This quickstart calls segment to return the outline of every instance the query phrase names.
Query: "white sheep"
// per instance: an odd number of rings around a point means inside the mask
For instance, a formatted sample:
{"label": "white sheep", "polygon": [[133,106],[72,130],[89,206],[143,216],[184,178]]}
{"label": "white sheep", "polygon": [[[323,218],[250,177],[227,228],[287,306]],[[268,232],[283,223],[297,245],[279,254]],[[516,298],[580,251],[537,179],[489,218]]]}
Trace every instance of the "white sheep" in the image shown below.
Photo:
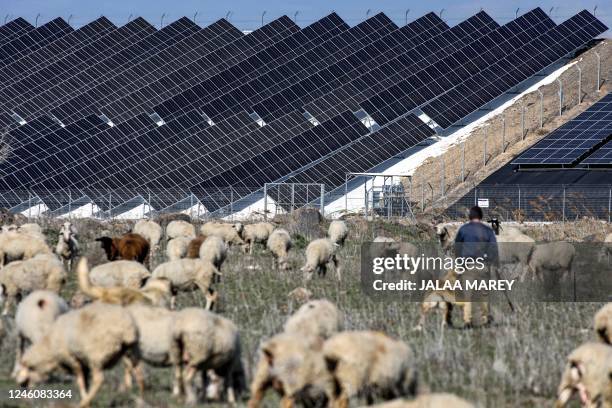
{"label": "white sheep", "polygon": [[568,356],[566,365],[559,385],[555,407],[560,408],[565,407],[575,392],[579,393],[583,407],[612,407],[612,401],[612,361],[612,347],[601,343],[585,343],[577,348]]}
{"label": "white sheep", "polygon": [[498,248],[500,266],[504,268],[513,266],[519,269],[519,277],[524,276],[527,269],[530,257],[535,247],[535,240],[523,233],[516,227],[507,226],[499,228],[499,235],[496,236],[496,241],[499,243]]}
{"label": "white sheep", "polygon": [[161,241],[162,233],[162,228],[159,224],[155,222],[150,220],[142,219],[137,222],[133,228],[133,232],[142,236],[149,242],[151,254],[150,257],[151,260],[153,254],[159,249],[159,245]]}
{"label": "white sheep", "polygon": [[199,252],[199,257],[202,261],[207,262],[213,264],[219,271],[221,267],[227,256],[228,248],[224,241],[220,237],[214,236],[208,236],[204,241],[200,247]]}
{"label": "white sheep", "polygon": [[267,241],[267,247],[273,255],[274,263],[273,267],[282,270],[288,269],[288,253],[292,246],[292,240],[287,230],[283,229],[275,229],[270,235]]}
{"label": "white sheep", "polygon": [[225,390],[228,403],[234,404],[238,395],[244,387],[244,372],[241,360],[241,350],[239,334],[236,326],[229,320],[206,310],[198,308],[186,308],[176,313],[172,323],[173,340],[172,345],[172,351],[175,361],[180,361],[184,370],[174,370],[179,375],[186,394],[186,404],[194,404],[197,399],[193,384],[193,380],[198,372],[205,373],[221,384],[221,389]]}
{"label": "white sheep", "polygon": [[315,336],[326,339],[343,329],[343,315],[333,303],[325,299],[311,300],[300,307],[287,321],[284,326],[284,332],[304,336]]}
{"label": "white sheep", "polygon": [[77,234],[77,231],[73,224],[69,222],[65,222],[61,228],[59,233],[58,242],[55,249],[55,253],[61,258],[62,258],[67,265],[68,271],[72,270],[72,262],[77,255],[79,250],[79,245],[76,238]]}
{"label": "white sheep", "polygon": [[192,240],[192,238],[180,236],[179,237],[173,238],[168,241],[166,249],[166,254],[168,261],[178,260],[186,257],[189,244]]}
{"label": "white sheep", "polygon": [[41,226],[35,223],[25,223],[27,224],[23,224],[17,228],[17,231],[21,233],[33,235],[38,237],[44,239],[44,235]]}
{"label": "white sheep", "polygon": [[19,227],[15,224],[9,224],[7,225],[3,225],[0,232],[2,233],[13,232],[17,232],[17,231]]}
{"label": "white sheep", "polygon": [[415,395],[417,391],[417,378],[414,353],[409,346],[401,341],[393,339],[379,332],[367,331],[338,332],[323,344],[323,353],[329,370],[337,385],[332,400],[332,406],[348,406],[349,399],[358,395],[365,396],[369,402],[377,396],[389,399]]}
{"label": "white sheep", "polygon": [[596,333],[602,342],[612,345],[612,303],[608,303],[597,311],[594,317],[594,328]]}
{"label": "white sheep", "polygon": [[458,225],[448,224],[438,224],[435,226],[436,236],[437,236],[443,251],[447,253],[452,250],[453,243],[458,229]]}
{"label": "white sheep", "polygon": [[[121,306],[98,303],[93,303],[82,308],[68,312],[58,317],[41,340],[34,343],[24,354],[20,362],[21,367],[16,378],[18,385],[31,387],[46,380],[50,373],[61,367],[69,369],[75,376],[81,397],[80,407],[89,406],[105,380],[103,370],[112,368],[122,356],[127,357],[134,365],[138,364],[138,353],[136,349],[138,338],[138,330],[130,314]],[[91,381],[86,380],[89,372]],[[143,386],[139,383],[141,394]]]}
{"label": "white sheep", "polygon": [[174,220],[169,223],[166,228],[166,236],[167,240],[179,237],[184,237],[193,239],[196,235],[194,226],[188,222],[181,220]]}
{"label": "white sheep", "polygon": [[92,268],[88,275],[92,285],[109,288],[112,287],[122,287],[134,289],[139,289],[142,285],[151,275],[145,266],[140,263],[135,261],[120,260],[105,263]]}
{"label": "white sheep", "polygon": [[17,337],[16,357],[15,364],[12,376],[15,377],[20,369],[19,362],[27,345],[35,343],[42,339],[58,316],[67,312],[69,308],[65,300],[55,293],[50,291],[42,290],[38,290],[31,293],[21,301],[17,309],[15,317],[15,322]]}
{"label": "white sheep", "polygon": [[280,407],[291,407],[297,403],[301,406],[316,407],[328,406],[329,401],[333,395],[334,385],[333,379],[327,370],[322,351],[322,339],[315,337],[296,334],[283,333],[274,336],[262,344],[259,351],[259,358],[251,384],[251,396],[248,404],[248,408],[255,408],[259,407],[267,389],[273,387],[282,397]]}
{"label": "white sheep", "polygon": [[15,260],[29,259],[39,254],[50,254],[51,251],[44,240],[32,235],[13,231],[0,234],[0,266]]}
{"label": "white sheep", "polygon": [[559,279],[563,279],[568,276],[571,271],[573,261],[576,253],[576,249],[571,243],[565,242],[550,242],[536,245],[531,254],[528,265],[529,272],[533,275],[531,276],[543,282],[545,278],[545,272],[554,272]]}
{"label": "white sheep", "polygon": [[13,262],[6,266],[0,270],[0,303],[4,302],[3,315],[9,314],[12,305],[15,303],[18,297],[25,295],[35,290],[48,290],[59,293],[67,278],[67,274],[61,261],[54,254],[40,254],[32,258],[22,261]]}
{"label": "white sheep", "polygon": [[[166,278],[172,283],[172,287],[178,291],[190,291],[198,288],[205,295],[207,303],[206,308],[209,309],[212,305],[210,296],[212,291],[211,287],[215,275],[221,275],[213,264],[197,259],[179,259],[181,260],[172,261],[160,264],[153,272],[152,276],[155,278]],[[176,296],[173,296],[171,300],[171,308],[175,308]]]}
{"label": "white sheep", "polygon": [[395,400],[371,406],[373,408],[475,408],[475,405],[455,395],[446,393],[434,393],[432,394],[427,394],[419,395],[415,400],[402,400],[404,399]]}
{"label": "white sheep", "polygon": [[[255,243],[266,244],[267,240],[274,229],[274,225],[270,223],[266,222],[257,223],[244,225],[240,234],[245,243],[243,250],[252,254]],[[234,226],[235,230],[237,228]]]}
{"label": "white sheep", "polygon": [[239,230],[243,231],[241,230],[245,227],[240,224],[229,224],[213,222],[207,222],[201,226],[201,234],[207,237],[210,236],[217,236],[223,239],[229,246],[236,245],[244,245],[244,242],[240,235]]}
{"label": "white sheep", "polygon": [[306,248],[306,264],[300,269],[304,274],[304,279],[307,281],[311,279],[315,271],[316,271],[319,276],[325,276],[327,269],[327,265],[331,262],[333,263],[336,270],[337,279],[341,281],[341,270],[339,262],[336,255],[336,249],[338,245],[333,243],[330,239],[326,238],[313,240]]}
{"label": "white sheep", "polygon": [[340,220],[335,220],[330,223],[328,230],[328,238],[333,242],[338,245],[342,246],[348,235],[348,228],[345,222]]}

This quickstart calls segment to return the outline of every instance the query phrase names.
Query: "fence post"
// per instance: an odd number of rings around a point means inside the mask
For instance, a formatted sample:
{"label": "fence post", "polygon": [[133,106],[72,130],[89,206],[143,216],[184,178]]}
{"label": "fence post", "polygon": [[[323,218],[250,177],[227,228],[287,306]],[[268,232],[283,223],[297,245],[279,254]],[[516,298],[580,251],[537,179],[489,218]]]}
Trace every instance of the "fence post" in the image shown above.
{"label": "fence post", "polygon": [[540,100],[540,128],[543,128],[543,94],[540,89],[536,90],[538,91]]}
{"label": "fence post", "polygon": [[231,214],[233,218],[233,210],[234,194],[233,189],[230,185],[230,216]]}
{"label": "fence post", "polygon": [[558,93],[559,99],[559,116],[562,116],[563,98],[563,85],[561,80],[559,79],[556,80],[559,85],[559,89]]}
{"label": "fence post", "polygon": [[487,134],[486,127],[484,127],[483,132],[484,130],[484,134],[483,139],[484,137],[483,146],[483,166],[486,166],[487,162]]}
{"label": "fence post", "polygon": [[348,210],[348,176],[349,175],[345,174],[345,192],[344,196],[345,200],[345,211],[347,214]]}
{"label": "fence post", "polygon": [[[518,206],[519,214],[521,210],[521,192],[520,185],[517,185],[518,191]],[[519,215],[520,217],[520,213]]]}
{"label": "fence post", "polygon": [[477,187],[475,187],[474,190],[474,205],[477,205]]}
{"label": "fence post", "polygon": [[193,193],[190,192],[190,218],[193,219]]}
{"label": "fence post", "polygon": [[521,140],[524,140],[525,136],[525,108],[523,104],[521,106]]}
{"label": "fence post", "polygon": [[506,130],[506,120],[505,113],[506,112],[502,113],[502,134],[503,146],[503,150],[505,153],[505,148]]}
{"label": "fence post", "polygon": [[612,205],[612,185],[610,186],[609,187],[609,191],[608,210],[608,223],[612,222],[611,221],[612,215],[611,217]]}
{"label": "fence post", "polygon": [[265,182],[263,191],[264,197],[264,220],[268,221],[267,220],[267,182],[266,184]]}
{"label": "fence post", "polygon": [[465,180],[465,142],[466,141],[462,142],[461,161],[461,182],[463,183]]}
{"label": "fence post", "polygon": [[295,185],[293,182],[291,185],[291,210],[290,212],[292,213],[294,208],[295,202],[294,198],[295,190]]}
{"label": "fence post", "polygon": [[109,215],[109,219],[112,219],[112,191],[109,190],[109,209],[108,211]]}
{"label": "fence post", "polygon": [[421,211],[424,212],[425,198],[424,185],[422,181],[421,183]]}
{"label": "fence post", "polygon": [[152,217],[151,197],[151,193],[149,189],[147,190],[148,196],[148,201],[149,215],[149,219],[153,218]]}
{"label": "fence post", "polygon": [[440,156],[441,174],[441,196],[443,197],[445,194],[445,164],[443,156]]}
{"label": "fence post", "polygon": [[581,104],[581,99],[582,93],[581,89],[582,75],[582,70],[581,68],[577,63],[576,67],[578,71],[578,104]]}
{"label": "fence post", "polygon": [[325,215],[324,202],[325,196],[324,198],[325,192],[325,184],[321,184],[321,188],[320,207],[320,211],[323,218]]}
{"label": "fence post", "polygon": [[31,192],[28,188],[28,218],[31,219],[31,206],[32,208],[31,201]]}
{"label": "fence post", "polygon": [[566,218],[565,216],[566,198],[566,192],[565,185],[563,185],[562,188],[563,195],[562,200],[562,220],[564,223]]}
{"label": "fence post", "polygon": [[71,191],[69,188],[68,193],[68,218],[70,219],[72,218],[71,211],[71,200]]}
{"label": "fence post", "polygon": [[601,64],[601,58],[599,53],[598,52],[594,52],[597,58],[597,82],[596,89],[599,93],[600,88],[601,80],[600,82]]}

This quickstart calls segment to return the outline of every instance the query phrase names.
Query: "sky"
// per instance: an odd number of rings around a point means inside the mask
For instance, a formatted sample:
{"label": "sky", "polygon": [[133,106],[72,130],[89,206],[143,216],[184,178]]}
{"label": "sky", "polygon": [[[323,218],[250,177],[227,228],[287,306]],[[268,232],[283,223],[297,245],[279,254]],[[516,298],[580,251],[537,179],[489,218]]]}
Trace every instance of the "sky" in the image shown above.
{"label": "sky", "polygon": [[[404,25],[408,10],[408,22],[430,12],[441,13],[443,19],[452,26],[483,9],[499,23],[505,23],[514,18],[516,11],[520,14],[539,6],[557,22],[561,22],[581,10],[586,9],[592,12],[597,7],[595,13],[608,27],[612,27],[612,0],[564,0],[518,1],[482,0],[478,1],[454,0],[403,1],[395,0],[307,0],[260,0],[256,1],[238,0],[214,1],[192,0],[9,0],[0,0],[0,19],[22,17],[34,24],[37,17],[39,26],[56,17],[70,18],[70,23],[77,28],[104,14],[117,25],[125,24],[129,19],[139,15],[157,26],[167,24],[183,16],[194,18],[202,27],[228,15],[234,25],[243,30],[252,30],[261,26],[263,13],[264,24],[283,15],[291,16],[301,26],[305,26],[335,10],[351,27],[377,12],[383,12],[399,25]],[[608,30],[603,36],[610,37],[612,32]]]}

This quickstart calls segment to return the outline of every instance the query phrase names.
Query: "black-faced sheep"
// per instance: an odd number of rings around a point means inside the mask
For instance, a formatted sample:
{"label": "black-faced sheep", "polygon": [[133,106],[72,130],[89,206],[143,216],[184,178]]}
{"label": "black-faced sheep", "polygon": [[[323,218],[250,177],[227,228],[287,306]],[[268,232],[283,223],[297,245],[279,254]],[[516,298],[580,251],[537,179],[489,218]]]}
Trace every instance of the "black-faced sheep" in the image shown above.
{"label": "black-faced sheep", "polygon": [[172,323],[172,354],[175,361],[180,361],[180,367],[174,372],[181,377],[178,382],[183,385],[186,395],[186,403],[191,404],[195,403],[197,399],[193,383],[195,375],[199,372],[203,374],[208,372],[209,377],[217,378],[221,383],[221,389],[225,391],[228,402],[233,404],[245,386],[244,372],[241,360],[241,351],[240,340],[237,328],[231,321],[206,310],[198,308],[186,308],[176,313]]}
{"label": "black-faced sheep", "polygon": [[[265,245],[270,235],[274,229],[274,225],[270,223],[266,222],[257,223],[244,225],[240,234],[245,243],[243,248],[245,252],[252,254],[253,252],[253,248],[256,243],[264,244]],[[233,229],[236,229],[235,225]]]}
{"label": "black-faced sheep", "polygon": [[12,376],[15,377],[19,370],[19,362],[26,346],[40,341],[45,334],[46,334],[57,317],[67,312],[70,309],[62,297],[51,291],[37,290],[28,295],[18,306],[15,317],[15,323],[17,335],[16,360]]}
{"label": "black-faced sheep", "polygon": [[166,228],[166,239],[169,240],[179,237],[191,238],[192,239],[196,237],[195,231],[195,227],[188,222],[181,220],[174,220],[169,223]]}
{"label": "black-faced sheep", "polygon": [[12,231],[0,234],[0,266],[16,260],[27,260],[39,254],[50,254],[51,251],[44,240],[32,235],[16,232],[18,231]]}
{"label": "black-faced sheep", "polygon": [[280,407],[291,407],[298,403],[304,406],[319,407],[326,406],[333,395],[334,385],[333,379],[327,370],[322,351],[322,339],[311,336],[302,336],[298,334],[282,333],[271,338],[261,345],[259,353],[259,358],[251,384],[251,395],[247,408],[255,408],[259,407],[268,388],[273,388],[282,398]]}
{"label": "black-faced sheep", "polygon": [[244,245],[244,240],[242,239],[238,230],[243,228],[242,224],[229,224],[213,222],[208,222],[203,224],[200,231],[203,236],[217,236],[223,239],[228,246],[237,245]]}
{"label": "black-faced sheep", "polygon": [[210,236],[204,241],[200,247],[199,252],[199,257],[202,261],[207,262],[212,264],[219,270],[221,270],[221,267],[227,256],[228,248],[224,241],[220,237],[214,236]]}
{"label": "black-faced sheep", "polygon": [[184,258],[187,256],[188,250],[189,245],[193,238],[179,236],[169,240],[166,247],[166,256],[168,261],[172,261]]}
{"label": "black-faced sheep", "polygon": [[[61,367],[67,368],[75,375],[81,398],[80,407],[89,406],[105,380],[103,370],[112,368],[122,356],[127,356],[134,364],[138,363],[136,347],[138,340],[138,330],[130,314],[123,307],[99,303],[94,303],[66,313],[57,318],[43,338],[26,350],[20,362],[20,368],[16,380],[19,385],[31,387],[45,381],[50,373]],[[91,381],[86,380],[89,372]]]}
{"label": "black-faced sheep", "polygon": [[335,220],[330,223],[328,230],[328,238],[334,243],[342,246],[348,235],[348,228],[345,222],[340,220]]}
{"label": "black-faced sheep", "polygon": [[343,329],[343,323],[344,319],[343,315],[333,303],[324,299],[310,301],[301,306],[287,321],[284,326],[284,332],[302,336],[314,336],[326,339]]}
{"label": "black-faced sheep", "polygon": [[310,280],[315,272],[320,276],[325,276],[327,269],[327,265],[331,262],[333,263],[336,270],[337,279],[341,281],[341,269],[336,254],[336,250],[338,245],[333,243],[330,239],[326,238],[313,240],[306,248],[306,264],[300,269],[304,274],[305,281]]}
{"label": "black-faced sheep", "polygon": [[409,346],[402,342],[391,338],[379,332],[365,331],[339,332],[323,344],[323,353],[329,371],[334,379],[336,385],[332,399],[332,405],[347,407],[350,398],[359,395],[365,397],[370,405],[376,396],[388,399],[410,396],[414,396],[417,391],[417,378],[414,355]]}
{"label": "black-faced sheep", "polygon": [[594,316],[594,328],[597,335],[601,341],[607,344],[612,345],[612,303],[608,303],[600,309]]}
{"label": "black-faced sheep", "polygon": [[292,241],[288,232],[284,229],[275,229],[267,240],[267,247],[273,255],[274,263],[274,267],[283,270],[288,269],[288,253],[292,246]]}
{"label": "black-faced sheep", "polygon": [[54,254],[40,254],[30,259],[13,262],[9,264],[0,270],[0,303],[4,302],[3,314],[8,314],[12,306],[20,296],[23,296],[35,290],[48,290],[59,293],[67,278],[67,274],[61,261]]}
{"label": "black-faced sheep", "polygon": [[[198,289],[205,295],[207,303],[206,308],[209,309],[212,307],[210,295],[212,291],[211,287],[215,275],[221,275],[213,264],[197,259],[181,259],[176,261],[172,261],[160,264],[153,272],[153,278],[166,278],[172,283],[172,287],[178,291],[190,291]],[[176,296],[173,296],[171,302],[171,308],[175,307]]]}
{"label": "black-faced sheep", "polygon": [[565,407],[574,393],[578,393],[583,407],[612,407],[612,347],[601,343],[585,343],[577,348],[568,356],[567,361],[558,389],[557,399],[555,403],[555,408]]}
{"label": "black-faced sheep", "polygon": [[111,261],[119,260],[136,261],[143,264],[149,253],[150,246],[148,241],[145,238],[138,234],[132,233],[127,233],[122,236],[113,238],[105,236],[95,240],[101,242],[101,246],[105,250],[108,260]]}
{"label": "black-faced sheep", "polygon": [[72,263],[78,254],[79,246],[77,239],[77,231],[73,224],[69,222],[65,222],[62,226],[59,233],[58,242],[55,249],[55,252],[66,264],[68,272],[72,270]]}

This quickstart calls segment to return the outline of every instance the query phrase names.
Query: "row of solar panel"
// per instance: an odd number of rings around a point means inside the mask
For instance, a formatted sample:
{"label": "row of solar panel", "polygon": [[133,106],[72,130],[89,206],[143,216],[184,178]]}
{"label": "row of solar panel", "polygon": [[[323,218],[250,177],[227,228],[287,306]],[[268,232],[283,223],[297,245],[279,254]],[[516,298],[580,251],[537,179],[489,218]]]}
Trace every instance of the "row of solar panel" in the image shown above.
{"label": "row of solar panel", "polygon": [[[462,82],[491,63],[491,44],[501,44],[496,49],[509,55],[524,53],[529,41],[546,33],[556,49],[540,64],[528,68],[544,67],[584,43],[584,39],[604,26],[585,12],[558,27],[540,10],[536,10],[501,28],[482,12],[461,30],[450,29],[435,16],[429,15],[400,30],[381,14],[350,30],[335,16],[285,37],[281,35],[261,50],[252,45],[250,57],[237,58],[229,70],[219,63],[202,85],[188,86],[207,77],[199,75],[216,59],[208,59],[194,71],[155,83],[160,89],[142,82],[143,87],[112,103],[129,113],[125,118],[146,110],[142,102],[171,95],[167,90],[176,88],[178,97],[155,108],[157,125],[147,114],[125,120],[111,116],[107,122],[91,115],[68,126],[64,116],[33,121],[11,133],[24,154],[3,168],[7,185],[24,185],[59,186],[115,183],[138,186],[198,182],[202,185],[260,183],[282,173],[257,172],[258,176],[242,178],[246,162],[268,167],[297,153],[280,147],[285,142],[305,155],[306,161],[291,161],[287,170],[294,171],[342,146],[342,137],[352,134],[351,144],[375,129],[351,115],[355,105],[348,112],[338,103],[350,88],[354,92],[348,95],[368,107],[366,117],[374,118],[380,127],[393,122],[418,105],[414,100],[393,109],[387,106],[406,97],[406,88],[394,88],[402,91],[367,105],[365,101],[400,83],[412,91],[446,82],[436,88],[438,93],[448,91],[448,87]],[[326,127],[340,127],[343,133],[330,139],[335,142],[328,146],[323,135],[318,138],[326,149],[295,143],[316,125],[322,124],[328,136],[335,133]],[[416,67],[423,64],[412,82],[400,82],[401,75],[367,76],[397,67]],[[269,25],[247,36],[239,36],[214,50],[234,48],[244,55],[245,40],[262,34]],[[358,81],[366,79],[376,93],[360,99]],[[438,46],[442,54],[433,52],[423,55],[428,47],[417,48],[427,38],[445,40],[439,43],[429,40],[429,45]],[[244,111],[254,106],[259,125],[268,123],[260,129]],[[200,151],[215,141],[221,141],[218,150],[205,155]],[[101,72],[92,89],[103,84],[110,71]],[[306,103],[316,114],[307,119],[302,115]],[[198,164],[215,170],[201,173],[189,167]],[[560,35],[567,35],[568,26],[577,31],[561,44]],[[188,109],[197,107],[207,112],[206,116]],[[146,155],[159,146],[165,148],[157,154]],[[292,27],[291,23],[282,18],[278,25]],[[55,102],[47,102],[39,112],[44,112]],[[423,128],[415,133],[431,134],[431,130]],[[50,149],[58,149],[53,156],[45,157]],[[116,121],[118,125],[108,129],[108,123]],[[82,112],[76,112],[75,118],[87,116]],[[84,112],[95,111],[90,103]],[[256,143],[250,150],[245,142]],[[221,52],[208,52],[216,58]],[[321,104],[327,109],[315,111]],[[258,46],[264,42],[250,41]],[[239,137],[246,132],[245,140]]]}
{"label": "row of solar panel", "polygon": [[589,165],[612,165],[612,93],[609,93],[586,110],[554,131],[516,158],[513,163],[524,167],[535,166],[557,166],[570,167],[578,164]]}

